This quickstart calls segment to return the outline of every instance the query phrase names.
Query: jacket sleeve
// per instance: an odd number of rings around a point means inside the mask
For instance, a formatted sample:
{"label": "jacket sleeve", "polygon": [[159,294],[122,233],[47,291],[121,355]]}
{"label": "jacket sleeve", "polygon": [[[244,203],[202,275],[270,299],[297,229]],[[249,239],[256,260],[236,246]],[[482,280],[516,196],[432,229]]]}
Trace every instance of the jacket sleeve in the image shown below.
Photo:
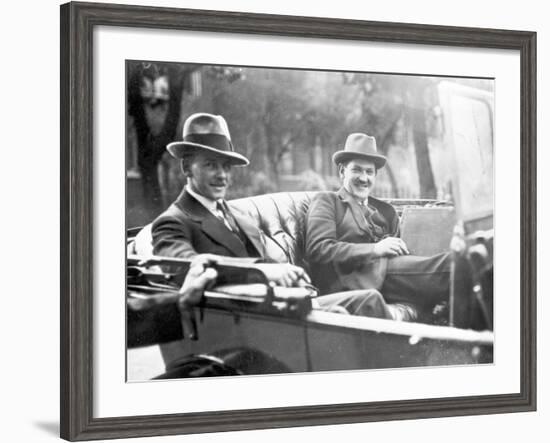
{"label": "jacket sleeve", "polygon": [[191,242],[191,229],[188,224],[179,220],[174,215],[163,214],[154,221],[152,227],[153,252],[155,255],[178,258],[190,259],[198,255]]}
{"label": "jacket sleeve", "polygon": [[333,263],[342,265],[352,262],[356,264],[365,263],[373,258],[374,243],[353,243],[340,240],[337,235],[337,209],[336,205],[340,204],[337,194],[327,193],[323,193],[317,195],[312,202],[308,212],[306,224],[306,249],[309,261],[314,263],[323,264]]}
{"label": "jacket sleeve", "polygon": [[[185,219],[183,215],[179,218],[179,214],[175,211],[170,212],[172,208],[165,213],[158,217],[152,224],[152,232],[153,254],[158,256],[191,259],[200,254],[193,245],[192,239],[194,234],[191,226],[191,222]],[[219,261],[229,265],[233,261],[240,264],[247,263],[253,264],[262,261],[258,258],[232,257],[211,254],[219,257]],[[165,272],[170,272],[171,267],[165,267]],[[201,253],[210,253],[208,250]]]}

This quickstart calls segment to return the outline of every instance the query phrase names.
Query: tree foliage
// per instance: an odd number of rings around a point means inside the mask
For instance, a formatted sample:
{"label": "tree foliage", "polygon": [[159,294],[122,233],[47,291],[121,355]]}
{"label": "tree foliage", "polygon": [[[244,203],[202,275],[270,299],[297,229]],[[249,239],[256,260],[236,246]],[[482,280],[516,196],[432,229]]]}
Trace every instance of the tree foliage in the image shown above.
{"label": "tree foliage", "polygon": [[[436,78],[416,76],[369,73],[350,73],[285,69],[248,68],[160,63],[149,65],[137,62],[129,65],[129,113],[134,119],[139,147],[139,164],[148,198],[159,199],[158,182],[156,168],[165,152],[166,144],[181,137],[177,130],[192,112],[207,112],[222,115],[228,123],[234,147],[252,161],[249,168],[235,168],[230,198],[280,190],[284,174],[304,175],[309,183],[332,182],[335,169],[330,160],[333,153],[343,147],[346,137],[352,132],[365,132],[376,137],[379,152],[390,156],[395,148],[407,153],[407,163],[396,168],[390,161],[382,174],[397,198],[403,189],[415,187],[422,197],[436,197],[436,188],[430,151],[430,132],[433,125],[432,110],[437,107]],[[157,78],[166,75],[169,85],[169,96],[152,101],[143,97],[143,78]],[[200,91],[190,91],[188,84],[190,72],[200,73]],[[179,166],[172,161],[167,181],[179,174]],[[179,192],[181,185],[178,181],[169,192]],[[415,172],[403,179],[404,167]],[[491,88],[487,81],[475,87]]]}

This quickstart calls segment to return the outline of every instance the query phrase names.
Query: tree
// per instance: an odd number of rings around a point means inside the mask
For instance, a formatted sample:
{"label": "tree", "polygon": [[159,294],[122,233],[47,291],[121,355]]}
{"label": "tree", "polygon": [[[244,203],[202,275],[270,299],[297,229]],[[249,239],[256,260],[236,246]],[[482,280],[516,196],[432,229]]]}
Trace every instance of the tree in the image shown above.
{"label": "tree", "polygon": [[180,117],[180,107],[185,75],[193,69],[185,65],[148,63],[144,62],[129,62],[128,67],[128,114],[133,117],[137,137],[138,153],[137,160],[142,179],[143,198],[147,206],[160,209],[162,200],[157,171],[157,167],[165,151],[166,145],[175,139],[177,129]]}
{"label": "tree", "polygon": [[[234,145],[251,160],[251,167],[247,171],[262,171],[278,187],[281,160],[293,147],[297,142],[304,139],[307,129],[306,119],[310,107],[304,94],[305,89],[303,73],[297,71],[248,68],[243,68],[238,81],[221,81],[209,74],[207,78],[214,81],[212,85],[205,88],[212,98],[204,97],[203,103],[211,102],[211,112],[223,115],[228,122]],[[239,171],[234,174],[244,180]]]}
{"label": "tree", "polygon": [[427,124],[425,92],[430,83],[428,80],[419,79],[416,83],[414,87],[410,89],[410,94],[407,101],[407,110],[411,122],[413,138],[415,149],[420,191],[420,195],[425,198],[436,198],[437,192],[429,152],[427,133]]}
{"label": "tree", "polygon": [[[419,181],[420,195],[429,198],[436,198],[436,188],[429,153],[426,123],[426,109],[429,105],[426,99],[426,91],[434,82],[426,77],[371,74],[351,74],[344,77],[347,84],[357,85],[360,89],[360,103],[364,124],[376,139],[379,151],[386,155],[400,121],[404,121],[411,131],[415,150],[416,163]],[[397,179],[390,163],[385,167],[390,181],[396,195],[398,190]]]}

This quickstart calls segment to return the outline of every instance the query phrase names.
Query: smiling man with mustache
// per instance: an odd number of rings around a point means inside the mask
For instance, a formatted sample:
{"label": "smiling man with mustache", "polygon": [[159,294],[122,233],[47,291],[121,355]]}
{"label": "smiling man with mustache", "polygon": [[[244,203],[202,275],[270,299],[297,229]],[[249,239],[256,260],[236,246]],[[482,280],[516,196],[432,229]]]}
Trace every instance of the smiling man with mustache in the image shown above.
{"label": "smiling man with mustache", "polygon": [[375,138],[362,133],[355,133],[348,136],[344,149],[334,154],[333,161],[338,167],[342,188],[337,192],[326,192],[318,194],[312,202],[307,215],[306,248],[314,282],[323,293],[364,289],[379,289],[386,301],[402,308],[404,320],[416,320],[415,309],[407,309],[411,306],[429,309],[436,304],[446,300],[448,296],[451,258],[449,253],[442,253],[431,257],[411,256],[406,244],[399,236],[399,219],[395,210],[391,205],[371,196],[371,192],[376,182],[377,171],[386,164],[386,157],[377,153]]}

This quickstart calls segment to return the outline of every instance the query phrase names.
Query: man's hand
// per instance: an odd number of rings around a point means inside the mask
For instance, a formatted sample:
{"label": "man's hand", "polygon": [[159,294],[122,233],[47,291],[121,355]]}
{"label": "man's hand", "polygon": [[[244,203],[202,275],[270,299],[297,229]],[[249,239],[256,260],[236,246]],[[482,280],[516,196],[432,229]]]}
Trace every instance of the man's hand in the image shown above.
{"label": "man's hand", "polygon": [[183,336],[193,340],[198,340],[197,325],[193,307],[199,303],[202,297],[205,288],[217,278],[217,272],[214,268],[209,267],[215,260],[214,256],[207,254],[203,254],[197,256],[192,262],[179,293],[178,302]]}
{"label": "man's hand", "polygon": [[408,249],[405,243],[402,239],[395,237],[387,237],[375,244],[374,249],[374,255],[377,257],[382,257],[386,256],[393,257],[402,255],[406,255],[410,254]]}
{"label": "man's hand", "polygon": [[214,268],[208,267],[213,261],[212,258],[209,254],[204,254],[202,255],[198,255],[192,262],[179,293],[180,294],[178,304],[181,308],[187,308],[195,305],[199,303],[206,286],[212,282],[217,278],[217,272]]}
{"label": "man's hand", "polygon": [[310,284],[311,282],[310,278],[302,268],[288,263],[276,264],[268,263],[270,264],[260,264],[256,265],[266,276],[270,282],[273,282],[279,286],[283,286],[287,287],[298,286],[304,282]]}

